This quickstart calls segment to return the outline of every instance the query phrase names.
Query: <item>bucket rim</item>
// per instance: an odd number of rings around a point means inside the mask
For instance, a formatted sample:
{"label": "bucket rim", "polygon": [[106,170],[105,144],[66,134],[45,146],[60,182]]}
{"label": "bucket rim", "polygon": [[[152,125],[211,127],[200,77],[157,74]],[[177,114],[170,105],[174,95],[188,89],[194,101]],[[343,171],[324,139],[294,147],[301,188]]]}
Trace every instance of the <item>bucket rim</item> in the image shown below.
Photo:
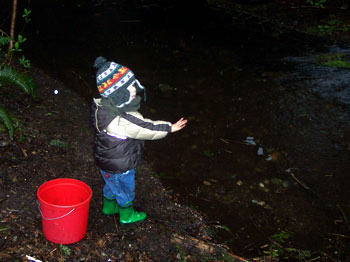
{"label": "bucket rim", "polygon": [[[45,204],[45,205],[57,208],[78,208],[85,205],[91,201],[92,195],[92,190],[90,186],[84,182],[80,180],[71,178],[58,178],[50,180],[49,180],[42,184],[41,184],[37,190],[37,194],[38,200],[41,204]],[[50,187],[57,186],[57,182],[62,182],[61,185],[64,184],[70,184],[81,188],[82,189],[86,190],[88,193],[88,197],[83,201],[77,204],[71,205],[58,205],[50,203],[42,199],[40,194],[45,190],[49,189]],[[73,183],[68,183],[70,182],[75,182]]]}

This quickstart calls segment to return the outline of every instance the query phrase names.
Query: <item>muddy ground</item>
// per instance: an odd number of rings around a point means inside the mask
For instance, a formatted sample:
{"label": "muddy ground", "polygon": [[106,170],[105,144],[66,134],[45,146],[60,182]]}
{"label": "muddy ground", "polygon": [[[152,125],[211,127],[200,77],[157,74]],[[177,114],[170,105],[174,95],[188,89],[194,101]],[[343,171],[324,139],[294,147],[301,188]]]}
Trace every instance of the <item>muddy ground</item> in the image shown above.
{"label": "muddy ground", "polygon": [[[118,224],[118,216],[104,216],[100,211],[102,204],[101,192],[103,184],[92,156],[92,145],[93,131],[90,126],[89,111],[90,105],[76,93],[66,88],[60,79],[54,79],[38,68],[33,67],[31,73],[37,84],[38,100],[34,100],[20,93],[14,87],[2,87],[0,92],[1,102],[13,114],[18,117],[21,124],[17,134],[18,142],[9,141],[5,132],[0,133],[1,146],[0,151],[0,249],[0,261],[27,261],[26,255],[44,261],[245,261],[238,256],[243,250],[230,249],[216,239],[215,231],[222,226],[215,221],[210,221],[202,214],[181,203],[177,196],[169,187],[165,188],[155,174],[148,162],[142,162],[138,168],[137,185],[136,209],[145,211],[148,215],[147,221],[134,226],[122,227]],[[77,244],[62,246],[47,241],[41,232],[41,220],[37,204],[36,189],[47,180],[64,177],[76,178],[85,182],[93,189],[93,197],[90,204],[89,224],[86,237]],[[311,23],[315,24],[327,12],[336,12],[346,19],[347,2],[337,1],[337,5],[324,9],[315,8],[305,4],[298,5],[287,2],[271,2],[264,5],[240,7],[246,18],[263,16],[265,10],[274,10],[269,18],[276,26],[286,21],[280,30],[306,30]],[[348,236],[344,234],[332,238],[327,251],[342,250],[342,259],[349,257],[346,248]],[[342,261],[337,255],[322,250],[307,258],[328,261]],[[349,32],[337,32],[322,40],[327,41],[334,39],[344,42],[348,41]],[[259,249],[255,260],[272,260]],[[59,90],[59,95],[52,95],[55,89]],[[222,6],[227,5],[227,1],[220,1]],[[261,213],[261,219],[270,219]],[[255,218],[259,218],[259,213],[255,211]],[[254,232],[249,233],[254,239]],[[347,226],[342,222],[341,227]],[[257,229],[256,234],[261,234]],[[276,247],[280,242],[275,242]]]}

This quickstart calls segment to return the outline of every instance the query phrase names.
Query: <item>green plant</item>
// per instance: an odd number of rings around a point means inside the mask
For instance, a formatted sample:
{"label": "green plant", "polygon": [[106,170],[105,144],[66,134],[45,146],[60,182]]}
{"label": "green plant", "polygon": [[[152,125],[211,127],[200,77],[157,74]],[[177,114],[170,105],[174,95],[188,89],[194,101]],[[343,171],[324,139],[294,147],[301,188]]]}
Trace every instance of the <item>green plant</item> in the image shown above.
{"label": "green plant", "polygon": [[30,68],[31,65],[30,60],[26,59],[24,55],[21,55],[23,56],[19,58],[19,60],[20,64],[24,66],[26,68]]}
{"label": "green plant", "polygon": [[312,33],[323,35],[330,35],[338,32],[338,33],[350,31],[350,26],[347,24],[343,24],[345,23],[335,16],[330,14],[330,16],[322,20],[319,24],[311,26],[306,30]]}
{"label": "green plant", "polygon": [[24,18],[26,23],[28,23],[32,20],[29,18],[30,13],[31,15],[31,10],[27,10],[25,7],[24,12],[22,16]]}
{"label": "green plant", "polygon": [[2,67],[4,68],[0,68],[0,83],[4,83],[10,85],[15,85],[21,88],[26,94],[30,95],[35,98],[36,96],[36,86],[32,78],[28,76],[18,72],[15,70],[11,68],[7,67]]}
{"label": "green plant", "polygon": [[13,140],[14,132],[14,126],[12,117],[8,114],[4,108],[0,106],[0,119],[3,123],[7,129],[11,140]]}
{"label": "green plant", "polygon": [[324,5],[323,4],[327,1],[325,0],[306,0],[307,3],[313,6],[318,6],[316,7],[324,8]]}
{"label": "green plant", "polygon": [[71,253],[71,249],[68,247],[64,245],[60,244],[60,246],[59,246],[64,255],[69,256]]}
{"label": "green plant", "polygon": [[[24,92],[30,95],[35,98],[36,96],[36,87],[32,79],[24,74],[18,72],[10,67],[12,56],[14,52],[23,52],[21,46],[27,39],[20,34],[17,35],[17,40],[15,40],[15,26],[17,11],[17,6],[18,0],[12,0],[12,13],[10,27],[10,35],[6,34],[3,30],[0,29],[0,50],[3,54],[0,58],[3,60],[0,66],[0,88],[5,84],[10,85],[14,85],[21,88]],[[11,140],[15,139],[14,138],[15,126],[16,123],[13,118],[6,112],[5,108],[0,105],[0,123],[3,123],[9,134]],[[26,59],[23,53],[19,60],[20,64],[26,68],[30,68],[30,61]],[[30,10],[24,9],[24,12],[22,16],[24,19],[27,24],[30,20],[29,16],[31,12]],[[1,47],[8,46],[7,51],[3,51]],[[19,144],[16,138],[17,143],[26,157],[26,154]]]}
{"label": "green plant", "polygon": [[332,67],[342,68],[346,69],[350,69],[350,60],[349,62],[346,54],[335,54],[333,55],[324,55],[316,57],[314,61],[315,61],[315,63],[320,65]]}
{"label": "green plant", "polygon": [[215,155],[210,149],[206,149],[208,150],[203,151],[203,155],[209,158],[213,157]]}
{"label": "green plant", "polygon": [[[11,22],[10,35],[6,34],[3,30],[0,30],[0,51],[4,53],[1,47],[9,45],[8,46],[6,53],[2,58],[4,58],[1,64],[0,69],[0,87],[4,83],[10,85],[15,85],[19,87],[26,93],[32,96],[32,97],[36,97],[36,88],[34,83],[32,79],[20,73],[9,67],[11,60],[13,52],[22,52],[21,46],[27,39],[20,34],[17,37],[16,41],[14,32],[17,10],[17,0],[13,0],[12,15]],[[14,137],[14,131],[15,127],[13,118],[9,116],[5,109],[1,105],[0,112],[0,122],[2,122],[8,130],[11,141]],[[20,64],[26,68],[30,68],[30,61],[28,60],[23,55],[19,59]],[[24,13],[22,16],[26,22],[30,22],[29,16],[31,11],[24,9]]]}
{"label": "green plant", "polygon": [[269,246],[269,250],[264,251],[264,253],[268,255],[272,258],[275,259],[288,256],[291,257],[299,259],[297,260],[299,261],[303,261],[311,256],[311,252],[308,250],[300,250],[295,248],[289,247],[284,247],[284,245],[286,245],[287,240],[291,238],[293,234],[294,233],[287,231],[289,230],[282,230],[278,233],[274,234],[269,237],[269,241],[270,239],[271,243]]}
{"label": "green plant", "polygon": [[18,52],[24,51],[20,48],[20,44],[22,44],[28,39],[19,34],[17,38],[18,38],[16,42],[15,40],[14,46],[15,47],[11,49],[11,51]]}
{"label": "green plant", "polygon": [[6,36],[0,36],[0,51],[2,51],[2,50],[1,46],[5,46],[9,44],[11,39],[10,37]]}
{"label": "green plant", "polygon": [[178,245],[176,245],[177,252],[177,256],[178,260],[182,262],[186,262],[187,261],[186,258],[184,250]]}
{"label": "green plant", "polygon": [[[28,39],[22,36],[23,35],[18,35],[17,37],[17,41],[14,42],[14,47],[9,51],[14,52],[22,52],[21,45]],[[24,55],[22,53],[22,56],[18,58],[21,65],[22,65],[26,68],[30,68],[30,60],[26,59]]]}
{"label": "green plant", "polygon": [[[10,35],[6,34],[3,30],[0,30],[1,35],[0,37],[0,48],[2,47],[1,46],[8,45],[7,53],[5,54],[5,58],[3,62],[2,61],[1,66],[5,66],[5,65],[9,66],[14,52],[22,52],[21,45],[28,39],[23,36],[24,35],[18,34],[17,37],[17,41],[15,38],[15,24],[17,13],[17,1],[19,0],[12,0],[13,5],[12,10],[12,16],[11,20]],[[22,65],[26,68],[30,68],[30,61],[23,56],[25,55],[22,55],[19,59],[20,64]],[[24,9],[24,12],[22,16],[25,20],[26,24],[27,23],[32,20],[29,17],[31,13],[31,11],[27,9]],[[1,49],[0,49],[1,52],[3,50]]]}
{"label": "green plant", "polygon": [[335,31],[336,27],[331,25],[318,25],[317,27],[320,32],[326,34],[333,33]]}
{"label": "green plant", "polygon": [[58,139],[54,139],[50,141],[50,145],[57,147],[64,148],[70,147],[68,146],[70,145],[66,142],[62,141]]}
{"label": "green plant", "polygon": [[[26,94],[30,95],[35,98],[36,96],[36,86],[32,78],[18,72],[11,68],[5,67],[4,68],[0,68],[0,84],[14,85],[18,87],[23,90]],[[16,127],[14,118],[10,116],[2,106],[0,106],[0,121],[4,124],[8,131],[11,141],[14,137],[15,125]]]}

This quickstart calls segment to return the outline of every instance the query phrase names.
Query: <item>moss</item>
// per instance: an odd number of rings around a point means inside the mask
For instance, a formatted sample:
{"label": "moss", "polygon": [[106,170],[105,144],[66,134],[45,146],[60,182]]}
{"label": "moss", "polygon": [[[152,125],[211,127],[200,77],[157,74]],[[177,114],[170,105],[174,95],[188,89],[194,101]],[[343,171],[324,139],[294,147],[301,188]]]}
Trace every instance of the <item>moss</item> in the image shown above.
{"label": "moss", "polygon": [[330,55],[322,55],[315,58],[314,62],[317,64],[324,66],[335,67],[339,68],[350,69],[350,59],[349,55],[345,54],[334,54]]}

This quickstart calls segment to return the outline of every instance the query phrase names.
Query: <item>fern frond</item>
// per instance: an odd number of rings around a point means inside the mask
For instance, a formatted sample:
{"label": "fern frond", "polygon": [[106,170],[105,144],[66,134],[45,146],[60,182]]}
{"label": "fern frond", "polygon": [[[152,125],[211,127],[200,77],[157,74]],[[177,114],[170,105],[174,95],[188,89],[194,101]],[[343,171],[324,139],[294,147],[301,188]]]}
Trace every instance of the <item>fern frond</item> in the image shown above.
{"label": "fern frond", "polygon": [[0,68],[0,83],[12,84],[17,86],[21,88],[24,92],[30,95],[35,98],[36,96],[36,86],[32,78],[18,72],[13,69],[6,67],[2,67],[4,68]]}
{"label": "fern frond", "polygon": [[0,46],[4,46],[9,44],[11,40],[11,38],[6,36],[0,36]]}
{"label": "fern frond", "polygon": [[14,131],[14,126],[12,117],[10,116],[2,106],[0,106],[0,121],[3,122],[9,133],[11,141],[12,139],[13,141]]}

